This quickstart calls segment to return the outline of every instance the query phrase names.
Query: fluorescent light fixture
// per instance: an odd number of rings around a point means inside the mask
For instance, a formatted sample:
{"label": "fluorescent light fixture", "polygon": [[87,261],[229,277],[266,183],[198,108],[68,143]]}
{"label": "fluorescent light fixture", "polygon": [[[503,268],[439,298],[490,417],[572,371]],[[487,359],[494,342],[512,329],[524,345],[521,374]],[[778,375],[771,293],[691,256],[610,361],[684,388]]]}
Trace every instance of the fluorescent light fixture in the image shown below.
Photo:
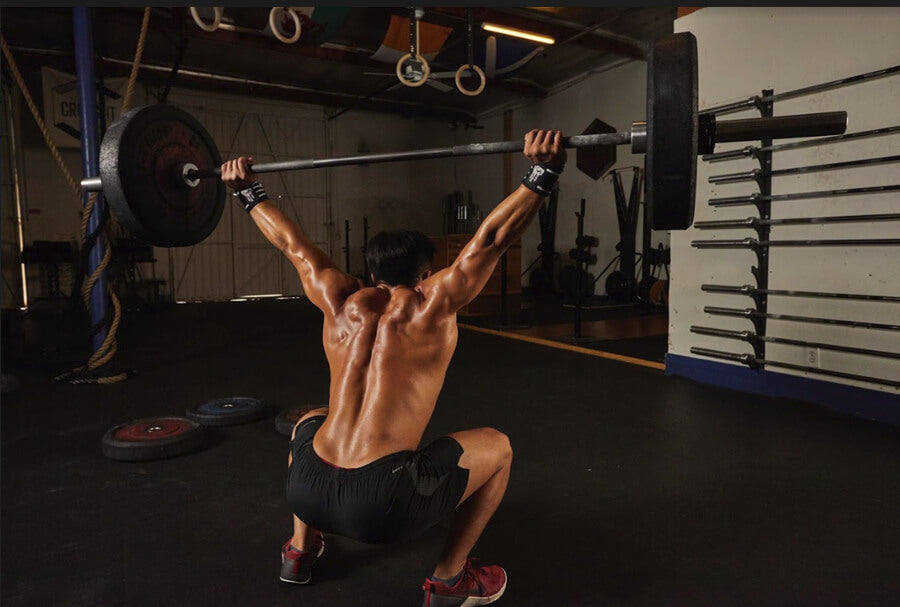
{"label": "fluorescent light fixture", "polygon": [[482,23],[482,28],[486,31],[524,39],[535,42],[551,45],[555,43],[555,39],[551,37],[526,31],[506,27],[490,23]]}

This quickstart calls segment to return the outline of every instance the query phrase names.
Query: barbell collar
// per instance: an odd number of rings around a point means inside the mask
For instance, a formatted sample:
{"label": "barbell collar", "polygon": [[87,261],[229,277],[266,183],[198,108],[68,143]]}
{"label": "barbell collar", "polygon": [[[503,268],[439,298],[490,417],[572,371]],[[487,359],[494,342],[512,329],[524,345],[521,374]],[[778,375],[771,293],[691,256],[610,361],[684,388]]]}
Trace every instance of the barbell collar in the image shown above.
{"label": "barbell collar", "polygon": [[645,121],[637,121],[632,123],[631,134],[631,145],[632,153],[642,154],[646,153],[647,147],[647,140],[648,134],[647,129],[647,125]]}
{"label": "barbell collar", "polygon": [[100,177],[85,178],[81,180],[80,184],[83,191],[102,191],[102,181]]}

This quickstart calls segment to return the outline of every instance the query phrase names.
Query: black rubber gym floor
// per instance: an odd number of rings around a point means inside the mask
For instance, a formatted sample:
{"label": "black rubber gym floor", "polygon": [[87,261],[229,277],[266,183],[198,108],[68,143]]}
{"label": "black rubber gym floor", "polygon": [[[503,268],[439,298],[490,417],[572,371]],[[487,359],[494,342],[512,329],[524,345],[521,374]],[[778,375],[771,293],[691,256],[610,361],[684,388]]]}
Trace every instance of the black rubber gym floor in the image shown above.
{"label": "black rubber gym floor", "polygon": [[[477,546],[474,554],[507,567],[510,585],[499,606],[580,605],[654,606],[661,605],[897,605],[900,588],[900,439],[898,429],[840,416],[803,403],[751,396],[668,377],[656,370],[463,330],[426,440],[456,429],[489,425],[509,433],[516,456],[507,497]],[[328,378],[317,313],[302,301],[188,305],[125,319],[117,364],[140,369],[140,375],[111,386],[50,384],[48,378],[65,368],[62,354],[4,368],[22,379],[20,391],[2,398],[2,599],[4,606],[33,605],[285,605],[372,606],[419,605],[422,578],[430,572],[445,530],[439,526],[411,543],[378,548],[331,536],[310,586],[298,587],[278,582],[279,550],[291,531],[283,491],[288,440],[275,432],[272,417],[252,424],[218,429],[206,450],[174,459],[144,463],[113,462],[100,455],[100,436],[112,425],[141,416],[180,414],[191,404],[221,396],[251,394],[279,407],[325,402]]]}

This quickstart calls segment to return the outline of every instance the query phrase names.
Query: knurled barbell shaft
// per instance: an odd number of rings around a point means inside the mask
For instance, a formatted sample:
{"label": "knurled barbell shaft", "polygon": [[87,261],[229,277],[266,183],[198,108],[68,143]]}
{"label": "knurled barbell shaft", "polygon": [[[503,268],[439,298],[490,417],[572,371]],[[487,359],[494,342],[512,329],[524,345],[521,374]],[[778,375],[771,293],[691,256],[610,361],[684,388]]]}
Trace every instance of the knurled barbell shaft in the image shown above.
{"label": "knurled barbell shaft", "polygon": [[[294,160],[251,165],[253,172],[260,173],[333,167],[412,160],[418,160],[518,152],[522,152],[524,148],[524,141],[512,141],[476,143],[448,147],[380,153],[351,155],[327,158]],[[577,135],[563,138],[563,147],[570,148],[589,147],[607,145],[622,145],[631,143],[631,132],[618,132],[587,135]],[[222,173],[218,167],[211,170],[189,171],[187,177],[191,179],[218,177]]]}
{"label": "knurled barbell shaft", "polygon": [[[448,147],[381,153],[352,155],[328,158],[292,160],[251,165],[254,173],[263,173],[403,161],[520,152],[524,150],[524,141],[517,141],[477,143]],[[716,141],[736,141],[827,135],[843,132],[846,127],[847,112],[824,112],[824,113],[724,121],[716,121]],[[643,152],[646,128],[643,122],[635,122],[629,132],[606,133],[570,136],[563,139],[563,147],[570,148],[633,144],[634,152]],[[219,166],[205,169],[188,170],[183,173],[187,179],[217,178],[222,174]],[[100,177],[82,179],[81,185],[84,191],[101,191],[103,187]]]}

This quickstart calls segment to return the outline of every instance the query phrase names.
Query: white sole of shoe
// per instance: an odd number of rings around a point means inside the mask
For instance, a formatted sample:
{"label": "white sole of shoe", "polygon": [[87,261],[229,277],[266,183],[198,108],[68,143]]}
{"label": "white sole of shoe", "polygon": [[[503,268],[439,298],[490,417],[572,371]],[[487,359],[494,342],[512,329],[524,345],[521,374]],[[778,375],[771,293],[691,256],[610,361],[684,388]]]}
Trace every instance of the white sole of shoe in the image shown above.
{"label": "white sole of shoe", "polygon": [[465,600],[460,607],[475,607],[492,603],[498,600],[503,594],[507,585],[508,579],[508,575],[499,591],[493,595],[486,597],[470,597]]}

